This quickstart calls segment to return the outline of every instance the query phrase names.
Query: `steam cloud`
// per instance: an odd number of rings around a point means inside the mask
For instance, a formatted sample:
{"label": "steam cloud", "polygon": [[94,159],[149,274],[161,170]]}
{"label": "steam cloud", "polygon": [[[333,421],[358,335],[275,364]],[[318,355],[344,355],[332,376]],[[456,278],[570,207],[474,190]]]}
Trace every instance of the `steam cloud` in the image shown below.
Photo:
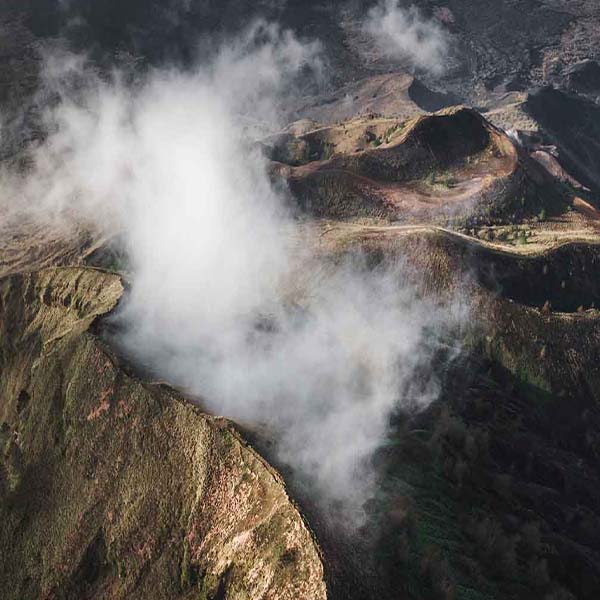
{"label": "steam cloud", "polygon": [[439,75],[445,70],[445,58],[449,45],[449,40],[446,31],[436,22],[432,20],[426,20],[415,6],[408,8],[401,7],[400,0],[382,0],[370,11],[364,24],[364,30],[373,40],[380,54],[387,58],[397,60],[408,59],[412,65],[435,75]]}
{"label": "steam cloud", "polygon": [[[440,307],[419,296],[402,264],[368,270],[360,256],[329,264],[297,248],[312,245],[288,211],[285,191],[277,190],[267,175],[267,163],[247,132],[278,126],[279,109],[305,69],[319,72],[318,48],[263,22],[253,27],[243,41],[223,47],[210,61],[192,73],[156,71],[142,83],[126,84],[121,73],[107,82],[91,75],[82,58],[64,57],[48,61],[49,84],[62,101],[47,113],[51,136],[33,152],[34,173],[13,187],[16,201],[56,215],[74,211],[103,225],[111,219],[122,229],[130,262],[132,290],[117,318],[125,329],[119,342],[141,362],[155,369],[161,376],[197,394],[209,409],[249,424],[265,426],[274,432],[279,459],[309,481],[327,504],[341,505],[343,514],[358,520],[374,479],[368,462],[387,432],[394,411],[423,408],[435,399],[439,389],[431,364],[439,348],[441,336],[465,317],[458,305]],[[77,80],[75,88],[64,83]]]}

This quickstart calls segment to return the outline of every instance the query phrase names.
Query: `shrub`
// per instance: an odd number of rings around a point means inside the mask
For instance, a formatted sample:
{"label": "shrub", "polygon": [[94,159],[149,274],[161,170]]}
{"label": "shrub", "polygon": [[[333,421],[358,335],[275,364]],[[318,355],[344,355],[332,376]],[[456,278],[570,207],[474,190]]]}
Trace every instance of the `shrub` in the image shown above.
{"label": "shrub", "polygon": [[540,559],[534,558],[530,563],[528,569],[528,578],[532,586],[537,589],[545,589],[550,585],[551,581],[548,571],[548,567],[546,559]]}
{"label": "shrub", "polygon": [[450,575],[448,561],[437,547],[431,546],[425,549],[423,557],[421,561],[421,572],[432,592],[432,596],[437,600],[453,600],[455,596],[455,585]]}
{"label": "shrub", "polygon": [[522,552],[528,556],[536,555],[540,552],[541,546],[541,537],[539,524],[535,522],[531,522],[524,525],[521,530],[521,541],[520,545]]}

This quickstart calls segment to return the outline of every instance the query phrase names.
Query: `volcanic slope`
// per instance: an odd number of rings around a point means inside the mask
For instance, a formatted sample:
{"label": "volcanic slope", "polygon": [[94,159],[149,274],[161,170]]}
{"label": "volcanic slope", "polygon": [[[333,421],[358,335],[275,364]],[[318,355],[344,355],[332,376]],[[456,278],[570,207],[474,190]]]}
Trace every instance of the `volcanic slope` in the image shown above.
{"label": "volcanic slope", "polygon": [[95,324],[116,306],[125,288],[119,276],[102,270],[79,267],[56,267],[5,276],[0,281],[0,556],[0,583],[4,598],[290,598],[326,598],[324,575],[319,548],[277,473],[244,441],[229,422],[204,415],[168,387],[143,383],[123,370],[118,358],[93,334]]}
{"label": "volcanic slope", "polygon": [[[600,242],[593,198],[563,182],[473,110],[458,108],[406,122],[364,117],[332,128],[298,124],[264,143],[274,177],[287,179],[301,226],[317,231],[315,251],[332,264],[344,255],[360,253],[371,267],[404,261],[422,293],[439,298],[458,292],[470,301],[473,318],[459,358],[437,366],[443,387],[440,400],[422,414],[394,416],[390,433],[375,458],[379,481],[364,534],[350,537],[330,527],[306,490],[299,489],[289,471],[285,481],[304,513],[290,499],[281,477],[223,420],[204,415],[168,387],[143,382],[96,333],[121,298],[124,285],[112,241],[81,226],[67,236],[29,224],[3,240],[1,262],[1,351],[2,489],[2,585],[17,597],[127,597],[290,598],[489,598],[596,598],[600,592],[600,478],[599,403],[600,292],[595,275],[600,263]],[[265,459],[276,462],[261,434],[250,432]],[[454,178],[465,194],[437,181],[443,176]]]}
{"label": "volcanic slope", "polygon": [[546,206],[553,210],[561,208],[562,196],[540,167],[519,150],[507,136],[472,109],[457,107],[403,121],[373,117],[355,119],[337,126],[319,128],[299,134],[285,132],[266,141],[266,150],[273,162],[273,172],[286,180],[300,210],[316,217],[351,220],[361,217],[408,223],[440,223],[455,222],[493,224],[506,223],[537,214]]}
{"label": "volcanic slope", "polygon": [[[473,327],[462,340],[463,350],[457,362],[438,365],[444,383],[441,400],[419,415],[399,415],[376,460],[382,477],[366,530],[376,537],[375,565],[370,565],[356,540],[344,540],[315,514],[310,514],[329,565],[346,584],[338,597],[352,597],[352,590],[377,587],[376,597],[505,598],[596,598],[600,592],[600,481],[599,408],[600,289],[596,278],[600,264],[600,223],[595,196],[574,180],[568,181],[470,109],[456,108],[402,123],[376,118],[356,119],[337,126],[315,128],[266,140],[274,175],[288,180],[293,200],[322,255],[334,261],[359,252],[373,268],[402,261],[423,294],[440,298],[460,294],[470,301]],[[470,195],[455,194],[449,185],[434,187],[441,174],[474,192]]]}
{"label": "volcanic slope", "polygon": [[[319,241],[323,255],[336,257],[361,252],[374,267],[403,260],[424,295],[443,297],[460,293],[471,302],[472,326],[463,338],[460,358],[437,367],[444,386],[440,400],[420,415],[396,415],[389,436],[375,458],[381,475],[378,492],[369,508],[370,521],[365,529],[375,537],[375,565],[368,574],[377,573],[386,599],[403,594],[411,598],[595,598],[600,591],[600,496],[599,390],[600,296],[596,275],[600,262],[600,240],[559,244],[522,253],[520,244],[500,249],[489,242],[433,227],[377,227],[344,224],[323,228]],[[336,555],[336,532],[315,527],[326,557]],[[369,562],[348,558],[348,564],[335,565],[347,580]],[[362,556],[354,544],[354,556]]]}

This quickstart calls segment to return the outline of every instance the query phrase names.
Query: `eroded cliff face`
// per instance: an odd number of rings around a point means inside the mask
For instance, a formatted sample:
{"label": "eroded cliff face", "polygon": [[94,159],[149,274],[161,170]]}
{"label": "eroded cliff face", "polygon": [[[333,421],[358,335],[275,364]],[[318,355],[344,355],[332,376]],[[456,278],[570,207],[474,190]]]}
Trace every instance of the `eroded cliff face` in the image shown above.
{"label": "eroded cliff face", "polygon": [[0,420],[2,424],[0,454],[0,584],[5,598],[210,598],[271,599],[326,598],[324,575],[319,548],[277,473],[246,445],[228,421],[207,416],[163,386],[144,384],[124,371],[115,355],[90,331],[95,321],[115,308],[124,290],[120,277],[98,269],[66,267],[8,276],[0,280]]}

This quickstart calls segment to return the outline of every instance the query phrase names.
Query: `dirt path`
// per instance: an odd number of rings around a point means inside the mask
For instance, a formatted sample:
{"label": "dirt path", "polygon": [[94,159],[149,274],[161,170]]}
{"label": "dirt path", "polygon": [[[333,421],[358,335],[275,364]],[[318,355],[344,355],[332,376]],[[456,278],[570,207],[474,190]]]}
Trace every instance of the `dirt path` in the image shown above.
{"label": "dirt path", "polygon": [[[526,243],[492,242],[444,227],[427,224],[395,225],[366,224],[337,221],[330,221],[318,223],[321,238],[325,244],[350,241],[354,238],[375,238],[404,236],[424,234],[440,234],[491,249],[498,252],[514,255],[525,255],[534,256],[553,251],[562,246],[573,243],[582,243],[600,246],[600,232],[586,222],[576,217],[568,220],[550,220],[546,222],[531,225],[532,236],[528,238]],[[501,230],[507,227],[491,227],[487,230]]]}

